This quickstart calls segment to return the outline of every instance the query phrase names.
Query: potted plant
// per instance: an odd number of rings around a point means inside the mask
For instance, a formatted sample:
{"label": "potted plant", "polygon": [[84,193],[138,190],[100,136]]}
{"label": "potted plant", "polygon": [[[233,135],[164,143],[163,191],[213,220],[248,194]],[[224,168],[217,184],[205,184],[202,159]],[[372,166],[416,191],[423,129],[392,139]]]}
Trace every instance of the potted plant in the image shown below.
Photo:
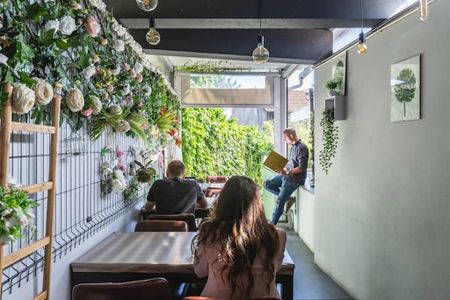
{"label": "potted plant", "polygon": [[138,162],[140,161],[135,161],[135,162],[139,167],[139,168],[136,173],[137,178],[139,182],[144,183],[146,183],[151,182],[152,178],[156,173],[155,169],[150,167],[149,167],[152,162],[152,160],[147,161],[149,162],[144,163]]}
{"label": "potted plant", "polygon": [[334,123],[334,109],[326,108],[322,114],[322,118],[320,124],[323,129],[323,150],[320,151],[319,156],[319,163],[324,172],[328,174],[329,169],[332,165],[332,160],[335,156],[337,147],[338,139],[338,127]]}
{"label": "potted plant", "polygon": [[129,182],[127,186],[123,192],[124,199],[127,201],[132,201],[137,199],[140,185],[138,179],[135,177],[133,177]]}
{"label": "potted plant", "polygon": [[31,210],[32,208],[37,207],[37,202],[34,200],[29,198],[26,192],[18,189],[10,188],[4,188],[0,187],[0,244],[4,244],[10,241],[13,241],[23,236],[26,229],[33,228],[31,224],[34,217]]}
{"label": "potted plant", "polygon": [[340,94],[340,89],[342,81],[342,80],[338,78],[334,78],[332,79],[327,81],[326,84],[326,88],[328,89],[330,97],[331,96],[335,96]]}

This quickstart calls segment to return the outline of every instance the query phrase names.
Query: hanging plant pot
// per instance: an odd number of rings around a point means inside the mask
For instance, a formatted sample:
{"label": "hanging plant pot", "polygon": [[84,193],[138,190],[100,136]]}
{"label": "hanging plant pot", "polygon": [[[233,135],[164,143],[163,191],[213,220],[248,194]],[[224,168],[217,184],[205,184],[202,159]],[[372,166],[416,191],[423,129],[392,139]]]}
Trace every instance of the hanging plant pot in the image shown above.
{"label": "hanging plant pot", "polygon": [[337,90],[329,90],[329,91],[328,93],[330,97],[333,97],[339,95],[339,91]]}
{"label": "hanging plant pot", "polygon": [[140,169],[137,174],[137,178],[139,182],[144,183],[146,183],[151,182],[152,178],[156,173],[154,169],[150,168],[145,168],[147,169]]}

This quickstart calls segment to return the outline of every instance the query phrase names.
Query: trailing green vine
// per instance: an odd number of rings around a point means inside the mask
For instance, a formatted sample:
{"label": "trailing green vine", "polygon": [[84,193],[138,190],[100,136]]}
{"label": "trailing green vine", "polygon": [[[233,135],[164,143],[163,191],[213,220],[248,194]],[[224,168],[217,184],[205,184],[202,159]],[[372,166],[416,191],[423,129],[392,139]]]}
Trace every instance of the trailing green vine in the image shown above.
{"label": "trailing green vine", "polygon": [[310,150],[310,155],[312,175],[312,180],[314,180],[315,171],[314,162],[315,161],[314,158],[315,153],[314,150],[315,144],[314,131],[315,127],[314,120],[314,111],[311,111],[310,114],[310,132],[309,136]]}
{"label": "trailing green vine", "polygon": [[335,156],[338,142],[338,128],[334,122],[334,109],[325,109],[322,114],[322,118],[320,124],[323,129],[323,150],[320,151],[319,158],[319,163],[323,171],[328,174],[329,170],[332,165],[332,160]]}

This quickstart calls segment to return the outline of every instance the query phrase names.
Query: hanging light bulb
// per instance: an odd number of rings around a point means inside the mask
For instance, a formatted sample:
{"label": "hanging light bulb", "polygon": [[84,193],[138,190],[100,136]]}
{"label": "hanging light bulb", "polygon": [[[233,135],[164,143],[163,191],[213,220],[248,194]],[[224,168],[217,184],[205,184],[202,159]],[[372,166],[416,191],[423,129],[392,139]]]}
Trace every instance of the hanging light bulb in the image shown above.
{"label": "hanging light bulb", "polygon": [[149,26],[150,26],[149,30],[146,35],[146,39],[149,44],[153,46],[158,45],[160,41],[160,36],[159,32],[155,29],[155,22],[153,18],[149,18]]}
{"label": "hanging light bulb", "polygon": [[428,0],[420,0],[420,19],[421,21],[425,21],[428,17]]}
{"label": "hanging light bulb", "polygon": [[259,23],[260,34],[258,38],[258,43],[252,54],[253,61],[258,64],[262,64],[267,62],[269,59],[269,53],[268,49],[264,47],[264,37],[262,33],[262,4],[261,0],[259,0],[258,5],[258,11],[259,19],[260,25]]}
{"label": "hanging light bulb", "polygon": [[366,42],[366,38],[365,34],[363,30],[364,26],[364,18],[363,9],[362,0],[360,0],[360,4],[361,20],[361,31],[359,35],[357,49],[358,54],[362,54],[366,53],[368,48]]}
{"label": "hanging light bulb", "polygon": [[136,0],[136,2],[139,8],[143,10],[148,12],[151,11],[155,10],[158,4],[158,0]]}
{"label": "hanging light bulb", "polygon": [[361,32],[359,36],[359,42],[357,46],[357,51],[359,54],[363,54],[366,53],[367,49],[366,39],[365,36],[364,32]]}
{"label": "hanging light bulb", "polygon": [[269,53],[268,49],[264,47],[264,36],[261,34],[258,39],[258,43],[252,54],[253,61],[256,63],[261,64],[266,63],[269,59]]}

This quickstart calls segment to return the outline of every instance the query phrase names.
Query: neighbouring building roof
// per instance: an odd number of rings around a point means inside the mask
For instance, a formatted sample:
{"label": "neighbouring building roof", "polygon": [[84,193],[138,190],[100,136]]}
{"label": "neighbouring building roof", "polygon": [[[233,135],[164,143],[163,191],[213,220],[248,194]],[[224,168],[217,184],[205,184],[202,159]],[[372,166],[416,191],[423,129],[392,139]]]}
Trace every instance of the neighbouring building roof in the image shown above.
{"label": "neighbouring building roof", "polygon": [[288,92],[288,111],[289,113],[297,111],[301,109],[309,106],[309,98],[308,91],[304,90],[292,90]]}

